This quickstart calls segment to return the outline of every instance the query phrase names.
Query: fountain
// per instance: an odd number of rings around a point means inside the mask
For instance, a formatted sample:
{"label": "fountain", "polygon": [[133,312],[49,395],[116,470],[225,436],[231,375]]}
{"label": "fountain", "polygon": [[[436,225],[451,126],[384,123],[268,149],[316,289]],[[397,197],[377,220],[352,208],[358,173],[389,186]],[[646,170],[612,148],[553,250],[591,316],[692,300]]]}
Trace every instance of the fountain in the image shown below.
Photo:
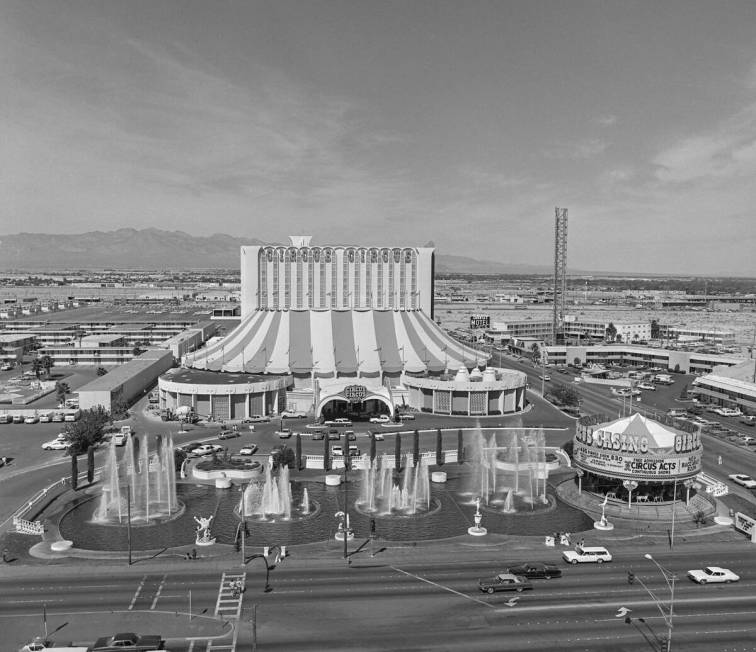
{"label": "fountain", "polygon": [[180,509],[176,494],[175,467],[172,436],[154,436],[155,445],[152,454],[149,449],[150,436],[145,434],[128,437],[122,460],[118,460],[115,441],[111,441],[104,473],[103,489],[98,506],[92,518],[96,523],[125,523],[130,508],[132,522],[149,524],[163,521],[179,513]]}
{"label": "fountain", "polygon": [[414,515],[427,512],[430,508],[430,483],[427,462],[422,458],[416,467],[411,464],[412,456],[406,456],[406,463],[398,483],[394,482],[395,469],[393,463],[395,459],[394,455],[384,455],[371,462],[368,456],[361,457],[362,475],[361,495],[358,504],[366,513],[385,515]]}
{"label": "fountain", "polygon": [[304,489],[301,501],[297,502],[293,514],[293,502],[289,467],[282,464],[276,476],[273,472],[273,466],[270,462],[265,469],[264,480],[260,482],[251,482],[244,491],[239,507],[239,513],[245,517],[255,517],[261,519],[276,517],[288,520],[298,516],[310,516],[313,512],[313,506],[310,500],[307,488]]}
{"label": "fountain", "polygon": [[494,509],[501,505],[500,511],[507,513],[516,512],[515,497],[523,504],[533,509],[537,503],[548,504],[546,493],[546,485],[548,474],[545,457],[545,437],[543,431],[512,430],[493,433],[487,439],[480,430],[473,439],[471,445],[471,456],[472,468],[469,491],[471,495],[480,496],[487,506]]}

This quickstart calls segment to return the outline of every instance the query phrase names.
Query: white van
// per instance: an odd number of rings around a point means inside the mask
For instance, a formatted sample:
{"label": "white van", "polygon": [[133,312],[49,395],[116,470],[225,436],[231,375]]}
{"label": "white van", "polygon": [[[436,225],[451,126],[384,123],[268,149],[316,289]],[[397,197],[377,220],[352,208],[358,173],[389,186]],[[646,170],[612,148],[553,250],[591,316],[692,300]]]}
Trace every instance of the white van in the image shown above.
{"label": "white van", "polygon": [[563,551],[562,556],[565,561],[572,564],[583,563],[600,563],[612,561],[612,556],[605,547],[595,546],[576,546],[575,550],[567,550]]}

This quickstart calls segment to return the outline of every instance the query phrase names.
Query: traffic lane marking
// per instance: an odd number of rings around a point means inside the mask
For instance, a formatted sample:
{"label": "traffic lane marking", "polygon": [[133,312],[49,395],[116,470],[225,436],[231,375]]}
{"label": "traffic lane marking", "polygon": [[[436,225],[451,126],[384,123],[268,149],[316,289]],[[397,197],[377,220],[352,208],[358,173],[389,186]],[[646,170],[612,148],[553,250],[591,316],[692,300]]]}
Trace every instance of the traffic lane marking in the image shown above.
{"label": "traffic lane marking", "polygon": [[487,602],[445,586],[417,575],[392,566],[391,568],[396,571],[410,577],[434,586],[440,589],[457,595],[467,600],[481,604],[491,608],[496,608],[496,606]]}

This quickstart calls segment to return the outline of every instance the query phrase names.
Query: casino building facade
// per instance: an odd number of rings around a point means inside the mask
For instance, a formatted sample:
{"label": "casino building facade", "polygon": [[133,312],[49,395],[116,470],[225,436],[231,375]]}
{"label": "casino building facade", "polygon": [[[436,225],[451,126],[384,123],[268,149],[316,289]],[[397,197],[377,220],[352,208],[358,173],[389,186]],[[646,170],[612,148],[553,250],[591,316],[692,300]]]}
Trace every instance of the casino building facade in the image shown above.
{"label": "casino building facade", "polygon": [[[429,247],[366,247],[342,245],[312,246],[310,236],[291,236],[291,244],[241,247],[241,323],[222,340],[183,358],[183,381],[192,386],[192,392],[179,391],[173,378],[171,395],[209,395],[223,383],[206,383],[208,375],[192,378],[192,371],[237,376],[240,383],[244,375],[286,378],[286,399],[264,399],[261,405],[275,415],[284,408],[313,414],[382,411],[392,414],[397,404],[450,414],[499,414],[523,409],[526,375],[506,369],[487,374],[485,389],[480,369],[486,366],[489,354],[455,341],[434,322],[434,249]],[[436,398],[426,399],[435,389],[420,387],[427,378],[449,384]],[[451,388],[460,371],[465,375],[465,387]],[[160,380],[161,396],[166,397],[163,387],[165,381]]]}
{"label": "casino building facade", "polygon": [[598,416],[582,418],[577,425],[573,445],[573,459],[575,467],[583,472],[578,474],[583,489],[609,498],[638,503],[655,503],[671,501],[675,495],[679,498],[684,489],[692,486],[693,480],[702,469],[702,446],[698,432],[692,427],[690,431],[652,420],[637,413],[630,416],[612,420]]}

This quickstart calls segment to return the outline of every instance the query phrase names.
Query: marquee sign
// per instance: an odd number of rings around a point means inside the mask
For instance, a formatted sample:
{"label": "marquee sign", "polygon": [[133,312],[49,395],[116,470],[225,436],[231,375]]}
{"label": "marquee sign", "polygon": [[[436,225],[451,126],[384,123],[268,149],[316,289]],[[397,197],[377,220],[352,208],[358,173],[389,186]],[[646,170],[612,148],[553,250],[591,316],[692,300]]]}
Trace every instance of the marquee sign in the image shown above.
{"label": "marquee sign", "polygon": [[581,468],[614,477],[636,480],[652,480],[678,479],[692,477],[702,470],[702,458],[701,451],[683,454],[636,455],[588,446],[581,443],[576,439],[573,451],[574,460]]}
{"label": "marquee sign", "polygon": [[343,392],[345,399],[351,403],[356,402],[360,402],[366,399],[368,393],[366,386],[362,385],[349,385],[344,388]]}
{"label": "marquee sign", "polygon": [[[582,426],[578,426],[575,437],[575,442],[579,442],[591,447],[608,451],[613,451],[645,454],[649,453],[649,442],[647,437],[643,435],[633,435],[626,433],[613,432],[607,429],[594,429]],[[696,432],[679,432],[674,435],[674,454],[680,454],[701,450],[700,433]]]}

